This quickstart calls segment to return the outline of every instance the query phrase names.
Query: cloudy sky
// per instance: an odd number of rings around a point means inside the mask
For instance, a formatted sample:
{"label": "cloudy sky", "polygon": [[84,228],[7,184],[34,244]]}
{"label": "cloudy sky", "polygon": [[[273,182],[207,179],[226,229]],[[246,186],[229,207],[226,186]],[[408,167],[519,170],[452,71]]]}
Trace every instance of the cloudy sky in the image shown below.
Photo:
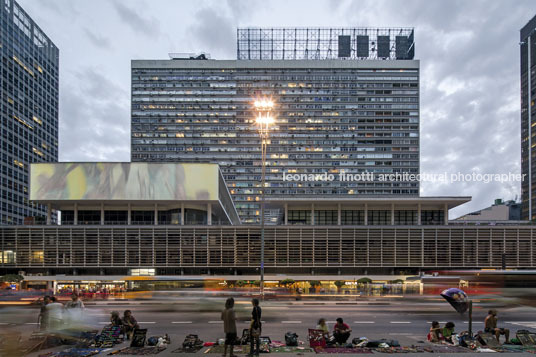
{"label": "cloudy sky", "polygon": [[[167,59],[169,52],[209,52],[214,59],[234,59],[236,55],[236,26],[382,27],[416,27],[416,56],[421,62],[421,173],[473,173],[520,173],[519,29],[536,14],[536,2],[529,0],[448,1],[444,0],[334,0],[330,1],[248,0],[183,0],[17,0],[60,49],[60,161],[130,161],[130,59]],[[512,199],[521,194],[519,182],[495,183],[470,183],[422,183],[420,195],[464,195],[473,197],[473,202],[451,212],[458,215],[487,206],[496,198]]]}

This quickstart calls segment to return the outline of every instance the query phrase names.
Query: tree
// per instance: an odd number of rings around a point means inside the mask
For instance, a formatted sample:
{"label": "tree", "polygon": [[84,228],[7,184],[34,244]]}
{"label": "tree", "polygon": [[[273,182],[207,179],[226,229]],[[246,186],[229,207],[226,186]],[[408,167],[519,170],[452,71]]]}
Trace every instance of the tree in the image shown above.
{"label": "tree", "polygon": [[316,292],[316,287],[321,285],[320,281],[312,280],[313,281],[309,281],[309,284],[312,289]]}
{"label": "tree", "polygon": [[358,285],[359,284],[367,284],[372,283],[372,280],[371,279],[367,277],[364,277],[357,280]]}
{"label": "tree", "polygon": [[24,277],[20,275],[14,274],[8,274],[1,277],[0,276],[0,280],[1,282],[12,283],[19,283],[23,281],[24,279]]}
{"label": "tree", "polygon": [[280,280],[280,285],[281,285],[287,288],[290,284],[291,285],[295,284],[295,281],[292,279],[285,279],[281,281]]}
{"label": "tree", "polygon": [[337,288],[337,291],[340,292],[341,288],[346,285],[344,281],[338,280],[334,282],[334,284]]}

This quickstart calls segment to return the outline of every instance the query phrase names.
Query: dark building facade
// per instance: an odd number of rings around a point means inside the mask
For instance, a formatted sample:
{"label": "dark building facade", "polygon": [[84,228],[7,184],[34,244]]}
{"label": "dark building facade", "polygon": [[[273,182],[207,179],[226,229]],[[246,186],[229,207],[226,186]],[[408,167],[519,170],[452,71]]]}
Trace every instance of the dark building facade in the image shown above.
{"label": "dark building facade", "polygon": [[46,217],[46,207],[29,201],[29,172],[30,162],[54,162],[58,160],[58,112],[59,50],[22,8],[14,0],[2,0],[0,4],[0,52],[2,56],[0,67],[1,114],[0,132],[0,150],[1,154],[0,169],[0,224],[22,224],[25,217]]}
{"label": "dark building facade", "polygon": [[[132,60],[131,158],[133,162],[146,161],[209,162],[219,163],[243,224],[260,223],[261,154],[260,141],[255,124],[254,98],[271,97],[275,103],[275,124],[271,132],[267,151],[266,194],[273,197],[304,197],[313,195],[349,197],[419,196],[419,185],[417,181],[382,182],[378,181],[344,182],[337,180],[330,182],[289,182],[283,175],[361,174],[367,172],[376,174],[419,173],[419,61],[407,53],[414,32],[409,32],[405,42],[397,35],[400,31],[356,35],[357,32],[331,32],[333,41],[322,38],[318,52],[307,52],[300,44],[311,38],[313,32],[288,31],[279,35],[274,33],[269,46],[261,41],[260,29],[238,33],[238,60],[216,60],[193,58],[173,58],[169,60]],[[381,38],[389,46],[376,50],[375,40]],[[287,38],[294,35],[296,42],[286,41],[283,48],[280,36]],[[406,50],[398,53],[392,49],[397,43]],[[339,54],[329,48],[339,48]]]}
{"label": "dark building facade", "polygon": [[536,95],[536,15],[520,30],[521,70],[521,158],[522,172],[525,176],[522,182],[522,219],[527,220],[532,220],[536,218],[536,139],[533,136],[535,131],[534,127],[536,124],[536,107],[535,105]]}

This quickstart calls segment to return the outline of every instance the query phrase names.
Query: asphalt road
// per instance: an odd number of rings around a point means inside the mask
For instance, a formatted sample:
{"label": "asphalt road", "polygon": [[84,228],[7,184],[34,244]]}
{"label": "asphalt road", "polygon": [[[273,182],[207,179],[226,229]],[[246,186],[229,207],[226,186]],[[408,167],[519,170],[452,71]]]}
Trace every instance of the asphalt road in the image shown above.
{"label": "asphalt road", "polygon": [[[388,302],[349,303],[319,302],[310,303],[268,302],[263,305],[263,335],[270,336],[272,340],[284,341],[284,334],[288,331],[297,332],[301,341],[306,341],[307,329],[314,328],[319,317],[325,317],[331,329],[336,317],[341,317],[353,328],[352,337],[366,337],[370,339],[397,339],[401,345],[411,345],[424,341],[432,320],[436,320],[443,324],[449,320],[455,323],[457,332],[468,329],[467,316],[459,314],[446,303],[441,301],[431,302],[401,300]],[[215,341],[223,336],[223,328],[219,312],[223,306],[223,300],[207,301],[201,299],[194,302],[190,301],[121,302],[111,302],[95,305],[88,305],[85,312],[85,323],[98,329],[108,323],[110,311],[116,310],[121,312],[130,308],[142,328],[148,328],[148,336],[170,334],[173,346],[179,347],[186,334],[198,334],[203,341]],[[0,330],[6,331],[17,330],[26,335],[38,328],[37,323],[38,307],[0,307]],[[529,307],[499,308],[499,326],[510,328],[513,337],[517,329],[536,329],[536,308]],[[249,301],[237,299],[236,309],[239,320],[237,326],[240,331],[248,326],[250,306]],[[483,323],[488,307],[477,304],[474,308],[474,332],[483,329]]]}

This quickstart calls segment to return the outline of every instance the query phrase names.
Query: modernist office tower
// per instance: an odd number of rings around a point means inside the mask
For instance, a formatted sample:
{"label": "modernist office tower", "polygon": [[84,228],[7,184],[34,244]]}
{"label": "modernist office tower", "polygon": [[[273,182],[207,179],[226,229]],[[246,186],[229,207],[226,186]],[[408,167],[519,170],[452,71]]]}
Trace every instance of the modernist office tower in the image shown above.
{"label": "modernist office tower", "polygon": [[536,138],[533,137],[533,133],[536,133],[536,106],[535,106],[536,94],[536,15],[520,30],[520,44],[521,54],[520,58],[521,68],[521,158],[522,173],[525,175],[522,183],[522,219],[526,219],[531,220],[536,218]]}
{"label": "modernist office tower", "polygon": [[2,224],[22,224],[25,217],[33,216],[42,217],[47,216],[45,207],[30,203],[28,199],[29,167],[31,162],[54,162],[58,160],[58,66],[59,50],[20,6],[14,0],[0,0],[0,52],[2,56],[0,67],[1,114],[0,135],[1,151],[0,172],[0,220]]}
{"label": "modernist office tower", "polygon": [[[248,28],[237,30],[237,60],[211,60],[204,56],[173,56],[168,60],[132,60],[132,123],[131,154],[132,161],[218,162],[243,223],[259,223],[261,156],[260,140],[255,125],[254,98],[268,96],[274,99],[276,120],[267,149],[267,197],[355,196],[366,197],[419,196],[419,184],[408,180],[388,181],[340,181],[339,173],[353,174],[366,172],[381,173],[419,173],[419,61],[414,60],[413,29],[325,28],[267,29]],[[332,182],[321,177],[316,181],[300,182],[284,180],[283,173],[300,174],[334,174]]]}

